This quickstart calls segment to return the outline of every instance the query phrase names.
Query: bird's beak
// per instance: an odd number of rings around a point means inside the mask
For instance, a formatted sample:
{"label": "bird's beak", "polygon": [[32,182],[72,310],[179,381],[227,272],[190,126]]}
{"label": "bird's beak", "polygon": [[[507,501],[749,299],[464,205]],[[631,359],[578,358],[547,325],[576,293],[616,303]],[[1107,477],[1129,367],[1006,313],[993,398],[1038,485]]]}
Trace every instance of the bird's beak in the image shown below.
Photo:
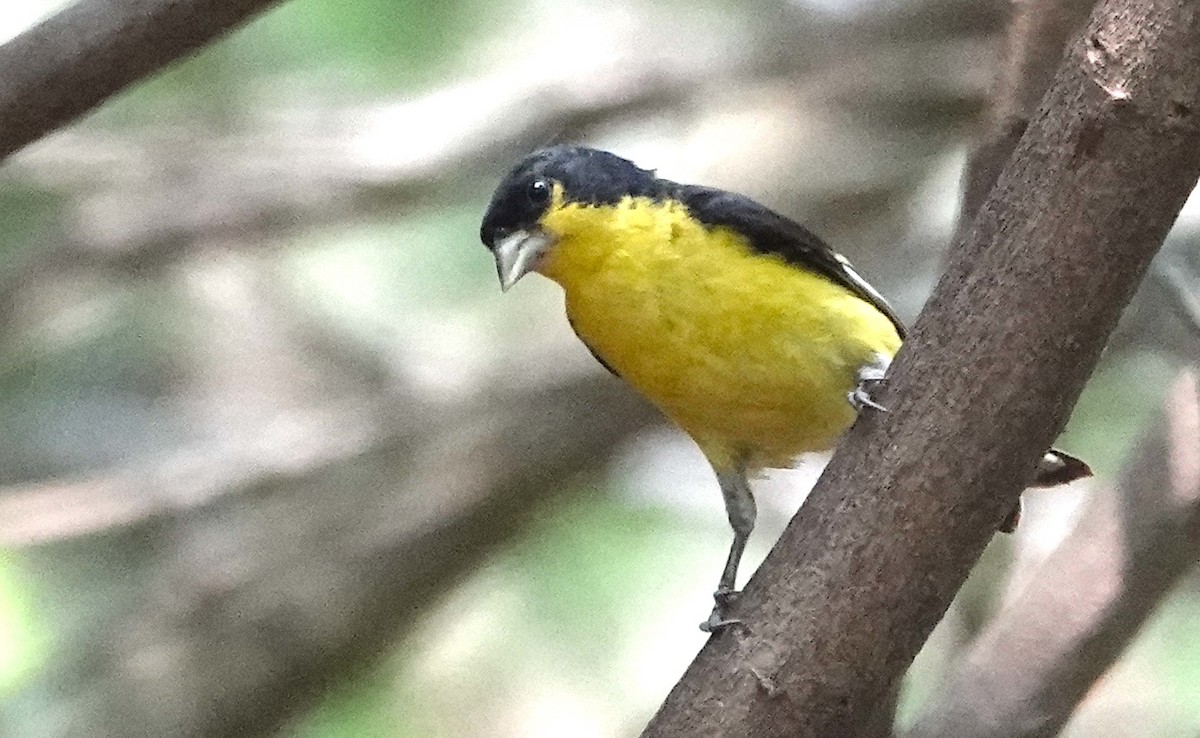
{"label": "bird's beak", "polygon": [[542,230],[518,230],[502,238],[495,244],[494,255],[502,291],[506,291],[525,275],[536,268],[541,258],[554,243],[554,239]]}

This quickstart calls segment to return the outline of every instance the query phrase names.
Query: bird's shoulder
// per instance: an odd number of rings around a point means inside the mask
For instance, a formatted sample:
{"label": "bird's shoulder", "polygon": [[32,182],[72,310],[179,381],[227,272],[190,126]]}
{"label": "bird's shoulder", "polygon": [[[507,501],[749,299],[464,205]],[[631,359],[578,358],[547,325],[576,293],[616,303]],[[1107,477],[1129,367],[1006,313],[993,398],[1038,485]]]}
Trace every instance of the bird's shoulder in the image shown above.
{"label": "bird's shoulder", "polygon": [[873,306],[888,318],[902,338],[906,335],[903,323],[880,293],[859,275],[847,259],[832,249],[815,234],[800,224],[741,194],[704,186],[686,185],[663,181],[663,189],[687,208],[692,217],[706,226],[728,228],[742,235],[755,252],[782,258],[786,263],[815,272],[833,281]]}

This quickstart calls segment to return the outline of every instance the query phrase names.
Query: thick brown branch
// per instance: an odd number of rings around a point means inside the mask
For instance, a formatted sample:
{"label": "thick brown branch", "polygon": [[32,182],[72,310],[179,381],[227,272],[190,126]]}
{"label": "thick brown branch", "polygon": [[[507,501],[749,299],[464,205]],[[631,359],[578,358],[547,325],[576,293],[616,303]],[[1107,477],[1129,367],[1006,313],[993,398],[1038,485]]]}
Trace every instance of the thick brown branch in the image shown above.
{"label": "thick brown branch", "polygon": [[740,627],[730,629],[707,644],[647,729],[646,736],[854,736],[907,668],[1033,472],[1035,462],[1059,433],[1107,338],[1200,173],[1200,81],[1200,24],[1193,4],[1184,0],[1110,0],[1098,8],[1084,36],[1073,43],[1043,104],[983,207],[960,254],[956,254],[897,360],[890,388],[881,398],[892,412],[866,416],[849,434],[810,497],[743,594]]}
{"label": "thick brown branch", "polygon": [[1194,566],[1200,553],[1200,392],[1194,372],[1185,372],[1176,380],[1163,409],[1164,419],[1142,442],[1117,491],[1097,498],[1071,535],[1043,563],[1022,592],[990,624],[911,729],[910,738],[1028,738],[1057,735],[1089,688],[1109,667],[1178,578]]}
{"label": "thick brown branch", "polygon": [[278,2],[274,0],[82,0],[0,47],[0,160],[83,114],[127,86],[195,50]]}

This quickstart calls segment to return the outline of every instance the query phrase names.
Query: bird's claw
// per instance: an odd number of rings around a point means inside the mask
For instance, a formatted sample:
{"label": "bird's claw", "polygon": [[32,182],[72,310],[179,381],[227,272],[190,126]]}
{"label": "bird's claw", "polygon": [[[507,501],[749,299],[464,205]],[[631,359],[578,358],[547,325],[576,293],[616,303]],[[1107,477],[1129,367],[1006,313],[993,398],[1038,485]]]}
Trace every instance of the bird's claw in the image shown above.
{"label": "bird's claw", "polygon": [[891,362],[890,358],[881,354],[875,354],[871,361],[859,368],[856,374],[857,381],[854,389],[847,394],[848,401],[856,413],[861,413],[864,408],[870,408],[877,411],[887,413],[887,408],[872,399],[871,391],[882,385],[886,377]]}
{"label": "bird's claw", "polygon": [[848,393],[847,398],[850,404],[856,412],[860,412],[865,408],[869,407],[880,412],[888,412],[887,408],[873,400],[867,387],[867,382],[864,381],[857,385],[854,390]]}
{"label": "bird's claw", "polygon": [[727,612],[730,607],[737,599],[740,594],[739,591],[726,588],[720,588],[713,595],[714,607],[707,620],[699,625],[700,630],[706,633],[715,634],[721,632],[730,625],[741,623],[741,619],[728,617]]}
{"label": "bird's claw", "polygon": [[736,618],[720,618],[717,614],[716,609],[707,620],[700,623],[698,628],[703,632],[716,635],[729,626],[741,623],[742,621]]}

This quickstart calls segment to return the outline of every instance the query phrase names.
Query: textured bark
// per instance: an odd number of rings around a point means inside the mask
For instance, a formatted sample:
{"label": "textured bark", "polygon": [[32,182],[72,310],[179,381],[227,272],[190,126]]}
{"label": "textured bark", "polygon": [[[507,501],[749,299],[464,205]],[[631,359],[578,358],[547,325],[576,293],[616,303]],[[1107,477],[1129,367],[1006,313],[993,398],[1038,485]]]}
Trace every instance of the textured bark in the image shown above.
{"label": "textured bark", "polygon": [[645,731],[645,736],[837,736],[857,734],[905,671],[1034,471],[1035,461],[1061,430],[1109,335],[1200,173],[1200,28],[1194,4],[1178,0],[1117,0],[1100,5],[1083,36],[1072,43],[1049,92],[902,350],[882,401],[892,412],[866,416],[850,433],[808,500],[746,589],[738,613],[744,624],[710,640]]}
{"label": "textured bark", "polygon": [[1073,532],[1038,569],[1025,589],[990,624],[943,686],[939,689],[909,732],[909,738],[1031,738],[1057,735],[1093,683],[1101,677],[1180,577],[1195,566],[1200,548],[1200,392],[1194,372],[1184,372],[1176,381],[1163,409],[1163,421],[1143,440],[1118,489],[1097,498]]}
{"label": "textured bark", "polygon": [[83,114],[127,86],[199,48],[278,2],[274,0],[81,0],[0,47],[0,160]]}
{"label": "textured bark", "polygon": [[993,95],[985,136],[975,151],[964,175],[964,194],[961,207],[960,231],[969,226],[1025,130],[1050,84],[1062,58],[1066,42],[1080,29],[1093,5],[1092,0],[1014,0],[1012,17],[1007,30],[1005,53]]}

